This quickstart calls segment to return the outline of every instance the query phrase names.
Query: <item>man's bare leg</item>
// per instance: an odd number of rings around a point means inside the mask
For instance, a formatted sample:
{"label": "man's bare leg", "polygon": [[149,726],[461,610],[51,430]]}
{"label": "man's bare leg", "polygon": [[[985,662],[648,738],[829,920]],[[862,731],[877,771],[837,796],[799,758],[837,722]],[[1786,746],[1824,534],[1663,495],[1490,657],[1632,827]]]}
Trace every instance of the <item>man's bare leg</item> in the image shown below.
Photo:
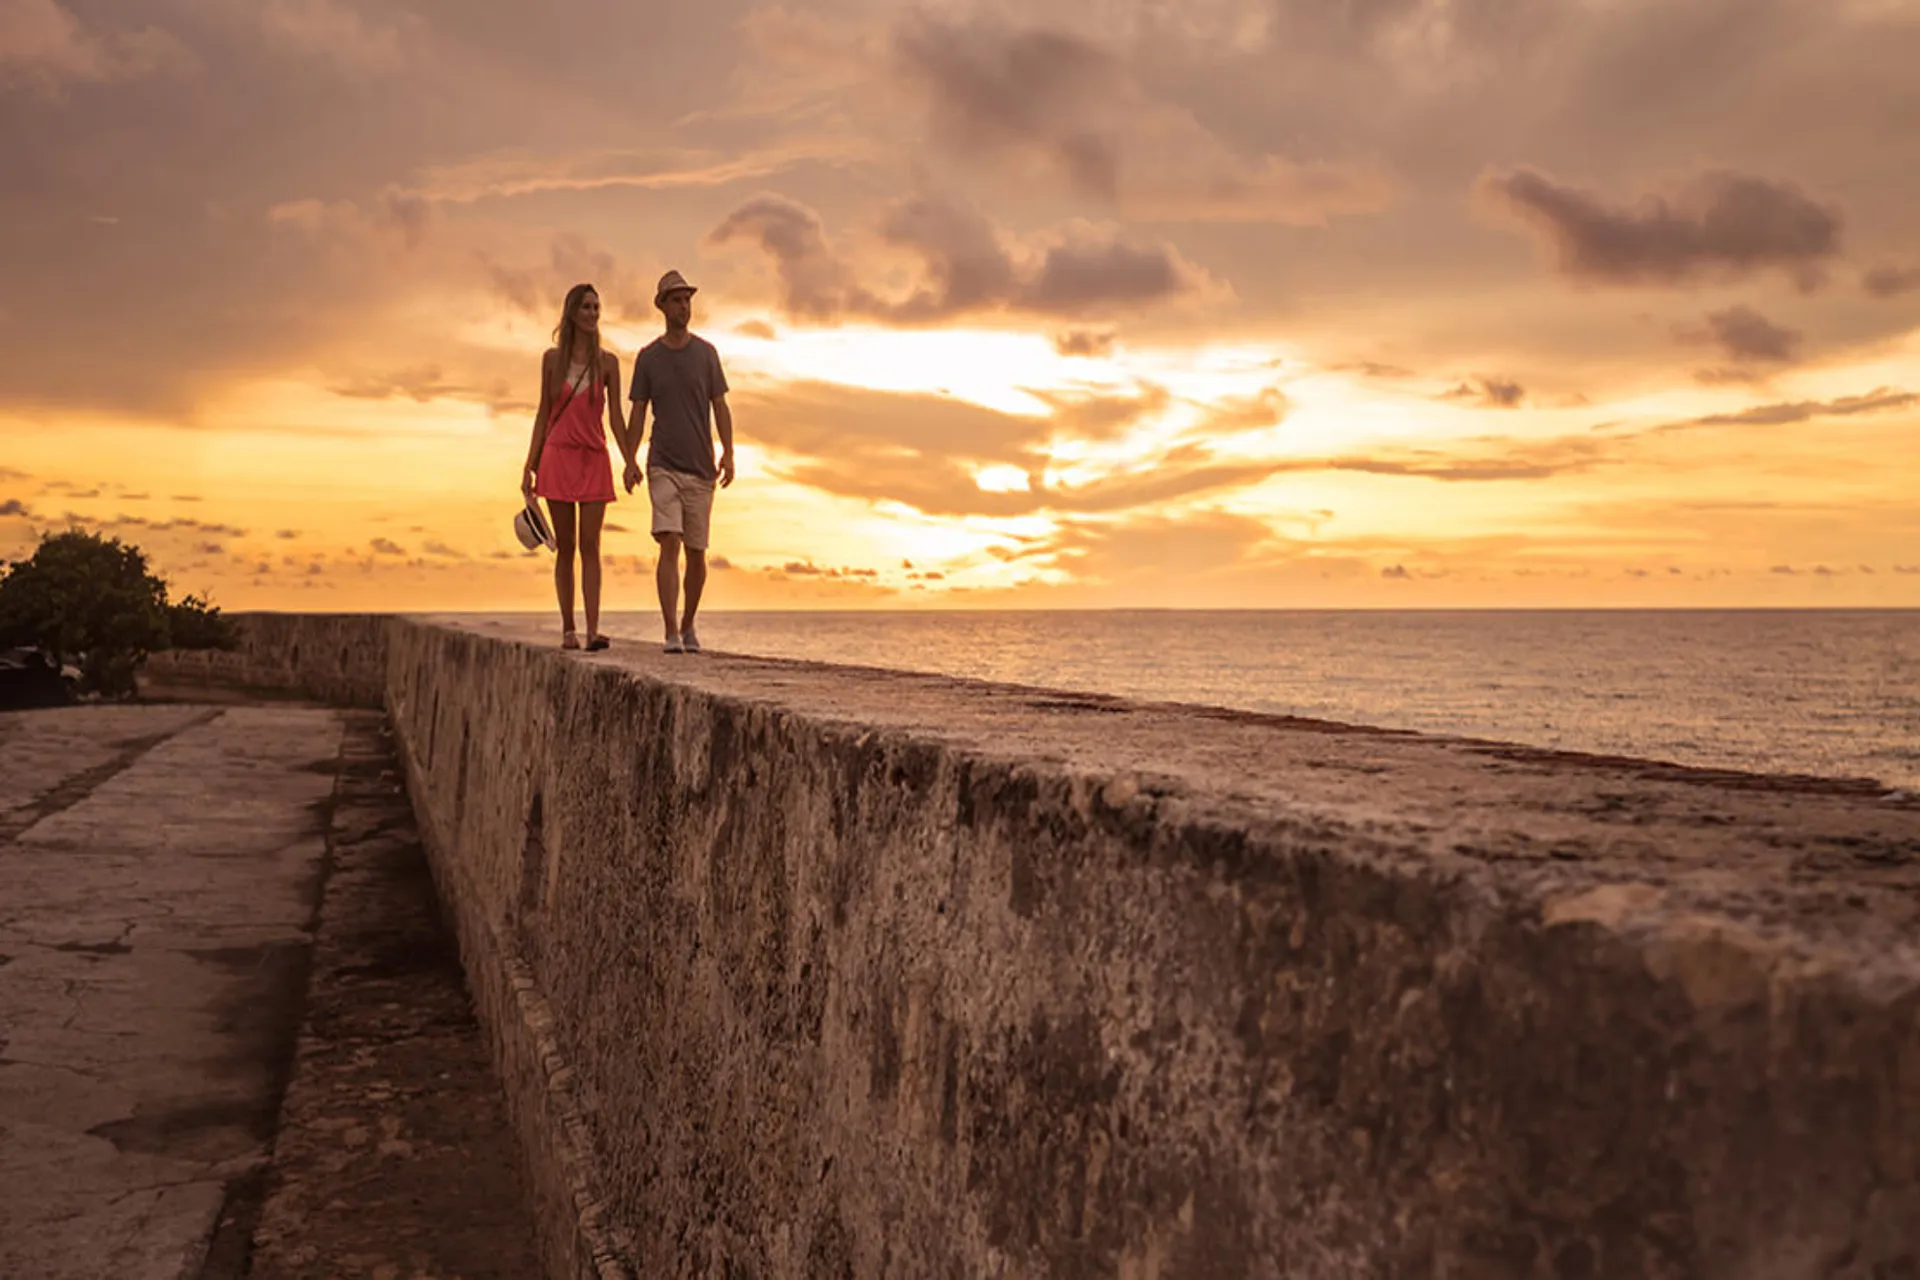
{"label": "man's bare leg", "polygon": [[682,539],[678,534],[665,533],[655,535],[659,546],[659,553],[656,570],[656,578],[659,600],[665,627],[665,638],[670,642],[676,640],[680,634],[677,621],[679,585],[679,553]]}
{"label": "man's bare leg", "polygon": [[694,622],[706,579],[707,563],[705,551],[686,548],[685,590],[685,607],[679,633],[683,635],[694,630]]}

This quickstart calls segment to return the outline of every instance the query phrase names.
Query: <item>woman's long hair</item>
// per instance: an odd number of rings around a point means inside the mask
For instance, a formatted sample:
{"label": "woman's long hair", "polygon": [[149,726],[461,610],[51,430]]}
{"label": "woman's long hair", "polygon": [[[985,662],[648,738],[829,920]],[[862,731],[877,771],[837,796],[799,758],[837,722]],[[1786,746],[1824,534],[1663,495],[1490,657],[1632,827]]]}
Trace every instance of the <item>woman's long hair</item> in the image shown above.
{"label": "woman's long hair", "polygon": [[597,289],[590,283],[580,283],[570,288],[564,300],[561,319],[555,330],[557,353],[555,373],[556,393],[567,386],[576,351],[584,343],[583,361],[589,369],[589,382],[598,375],[599,337],[598,332],[583,333],[575,320],[577,309],[588,294],[597,295]]}

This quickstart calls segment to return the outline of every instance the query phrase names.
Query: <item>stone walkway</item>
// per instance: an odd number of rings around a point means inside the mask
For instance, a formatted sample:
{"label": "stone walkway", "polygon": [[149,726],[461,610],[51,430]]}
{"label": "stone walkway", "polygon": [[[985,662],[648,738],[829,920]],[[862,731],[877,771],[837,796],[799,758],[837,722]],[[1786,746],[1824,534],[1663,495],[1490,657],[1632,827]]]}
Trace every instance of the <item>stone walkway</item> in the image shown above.
{"label": "stone walkway", "polygon": [[[514,1177],[516,1158],[416,846],[404,838],[367,847],[385,860],[346,877],[354,885],[319,940],[330,1019],[360,1033],[345,1046],[348,1062],[365,1065],[429,1024],[436,1032],[431,1080],[376,1078],[347,1098],[313,1089],[330,1041],[304,1006],[337,793],[359,770],[360,842],[365,843],[364,797],[377,790],[386,828],[411,830],[405,799],[379,761],[378,719],[300,706],[141,706],[76,708],[0,715],[0,1276],[12,1280],[157,1280],[258,1275],[454,1276],[445,1248],[399,1248],[438,1229],[421,1211],[456,1215],[443,1228],[459,1254],[462,1227],[492,1224],[466,1246],[499,1264],[464,1274],[532,1276],[531,1231]],[[326,1223],[267,1232],[293,1187],[359,1228],[346,1244],[326,1236]],[[438,1082],[451,1132],[414,1133],[396,1101],[427,1092]],[[359,1145],[385,1161],[385,1174],[316,1186],[311,1175],[344,1168]],[[276,1124],[297,1040],[293,1095],[308,1099],[306,1121],[275,1147]],[[351,979],[370,945],[400,981],[358,993]],[[473,1192],[422,1203],[404,1184],[424,1177]],[[394,1263],[352,1251],[370,1237],[392,1243]],[[364,1008],[401,1009],[383,1036]],[[474,1171],[467,1183],[448,1176],[451,1165]],[[266,1198],[260,1248],[252,1240]]]}

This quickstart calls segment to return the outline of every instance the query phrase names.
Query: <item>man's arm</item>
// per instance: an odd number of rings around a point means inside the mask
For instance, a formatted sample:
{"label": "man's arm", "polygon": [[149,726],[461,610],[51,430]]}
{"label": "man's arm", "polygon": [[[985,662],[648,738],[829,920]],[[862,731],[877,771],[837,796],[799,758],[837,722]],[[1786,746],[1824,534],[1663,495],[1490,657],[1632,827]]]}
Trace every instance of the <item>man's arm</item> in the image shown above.
{"label": "man's arm", "polygon": [[723,365],[716,350],[708,347],[711,363],[711,392],[710,399],[718,435],[722,445],[722,452],[719,462],[720,483],[723,488],[731,484],[735,475],[732,416],[726,398],[729,388]]}
{"label": "man's arm", "polygon": [[722,453],[719,462],[720,483],[723,488],[729,486],[734,479],[735,469],[733,446],[733,424],[730,410],[724,390],[713,397],[712,402],[717,432],[722,445]]}
{"label": "man's arm", "polygon": [[632,401],[631,415],[628,421],[629,439],[623,448],[625,463],[623,478],[626,491],[630,494],[643,477],[642,469],[638,461],[638,451],[643,439],[648,403],[646,398],[637,398]]}

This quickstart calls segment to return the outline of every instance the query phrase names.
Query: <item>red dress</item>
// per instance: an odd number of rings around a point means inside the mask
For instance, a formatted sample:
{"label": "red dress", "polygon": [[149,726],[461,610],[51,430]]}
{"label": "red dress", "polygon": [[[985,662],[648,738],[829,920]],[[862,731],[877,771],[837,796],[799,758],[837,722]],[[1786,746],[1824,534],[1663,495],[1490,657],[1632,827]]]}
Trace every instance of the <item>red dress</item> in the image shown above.
{"label": "red dress", "polygon": [[589,384],[577,391],[569,385],[558,392],[559,406],[552,413],[536,472],[535,495],[548,500],[573,503],[616,501],[611,463],[604,432],[604,387],[597,369]]}

